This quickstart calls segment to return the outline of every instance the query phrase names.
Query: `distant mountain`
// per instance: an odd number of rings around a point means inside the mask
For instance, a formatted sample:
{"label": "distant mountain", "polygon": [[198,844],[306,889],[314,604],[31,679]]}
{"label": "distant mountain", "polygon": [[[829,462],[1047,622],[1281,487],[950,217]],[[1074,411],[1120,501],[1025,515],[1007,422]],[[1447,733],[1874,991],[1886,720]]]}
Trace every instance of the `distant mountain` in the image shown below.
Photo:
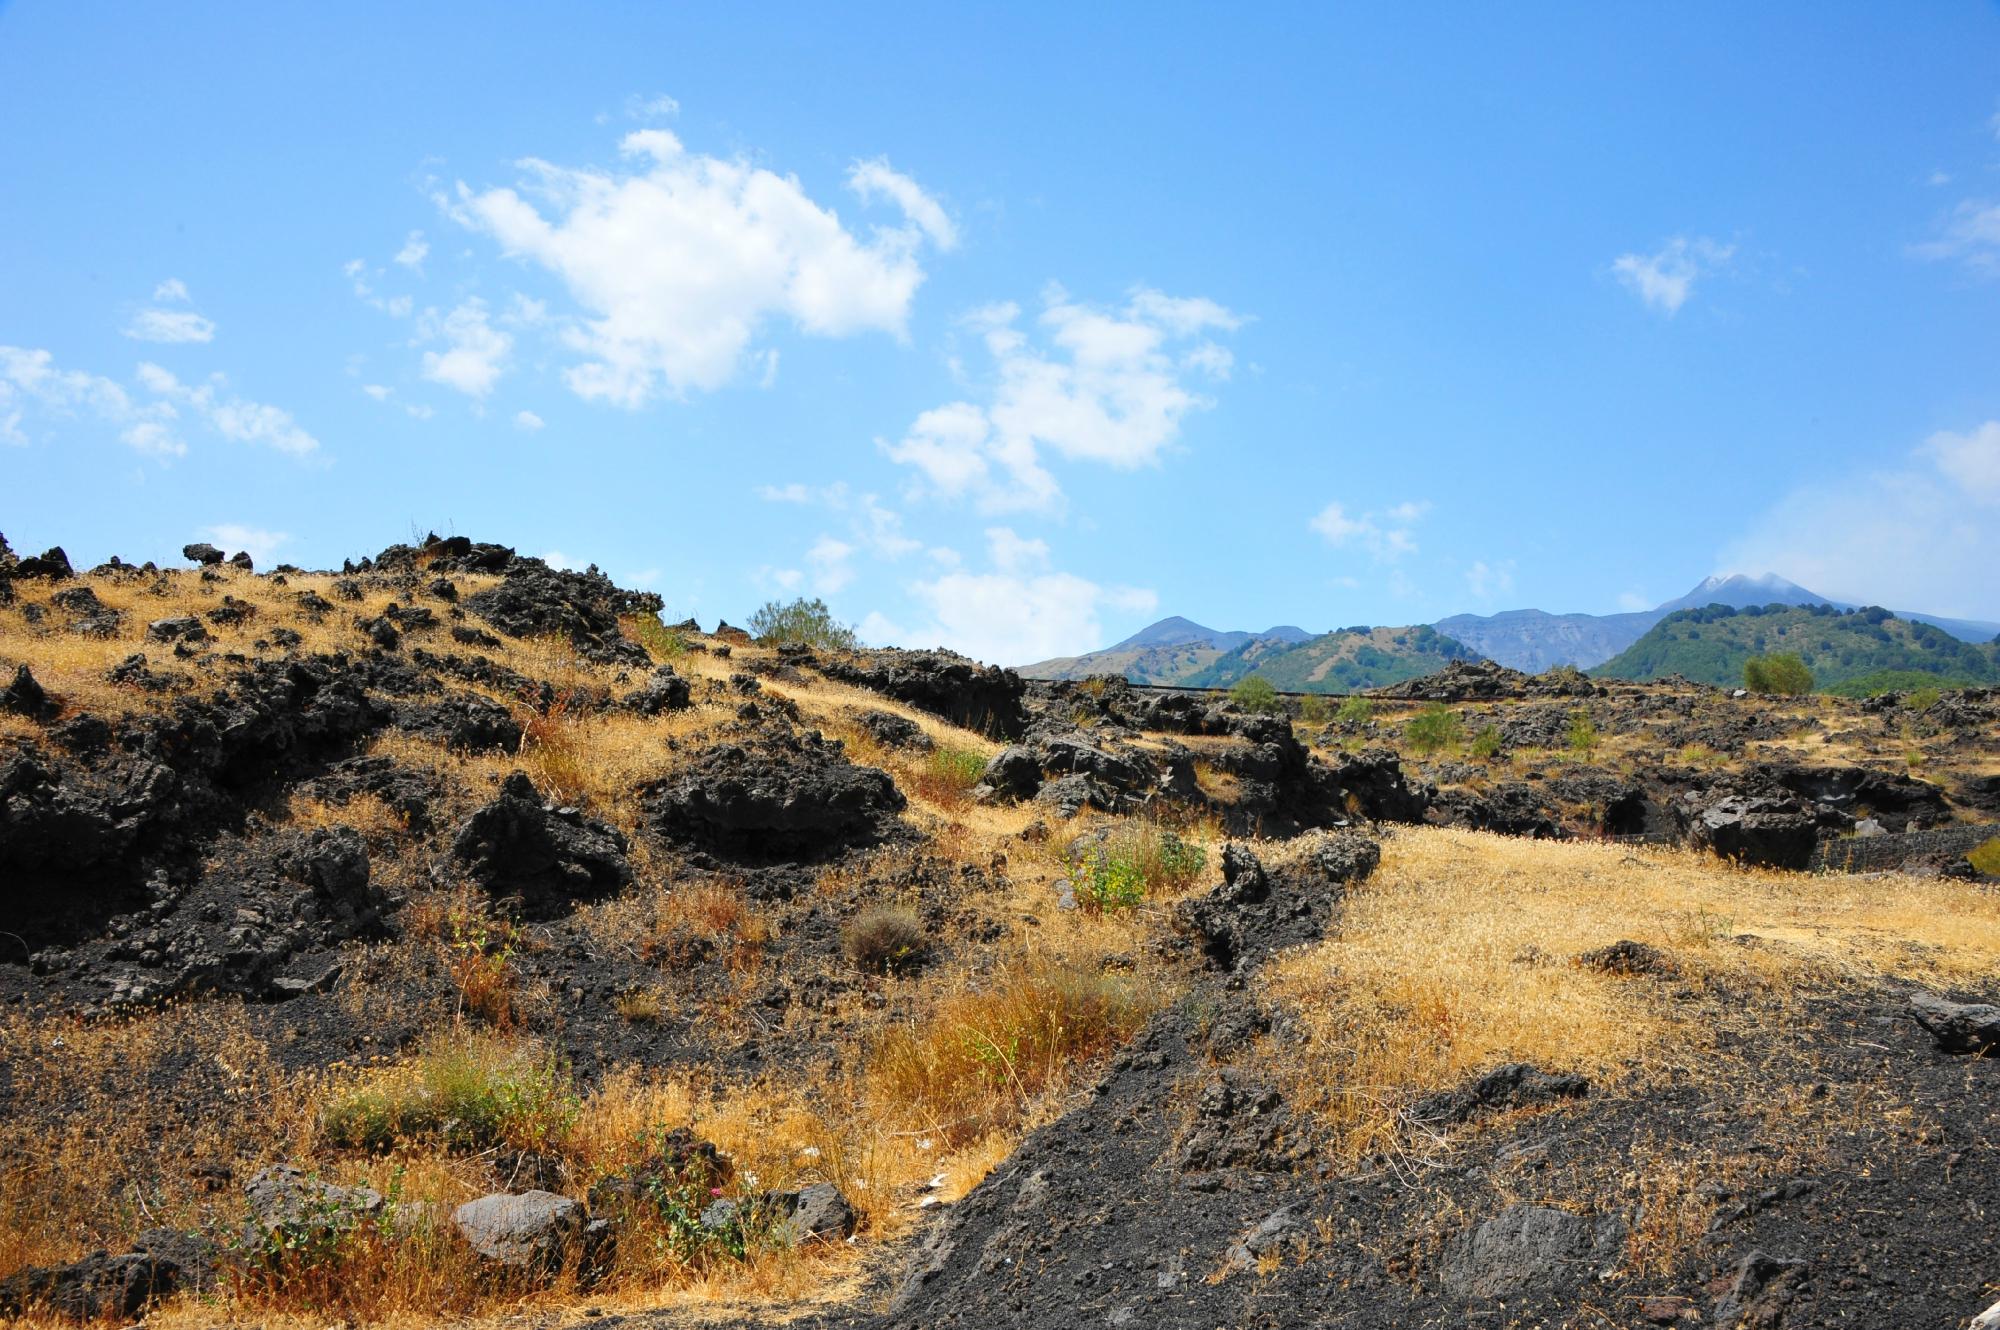
{"label": "distant mountain", "polygon": [[1964,642],[1930,623],[1899,617],[1881,608],[1839,609],[1823,603],[1733,607],[1718,602],[1707,607],[1680,609],[1661,619],[1629,647],[1591,672],[1600,677],[1650,679],[1672,674],[1719,686],[1741,686],[1745,662],[1754,656],[1775,652],[1797,652],[1811,670],[1821,691],[1868,691],[1872,682],[1905,687],[1918,678],[1945,683],[1987,684],[2000,682],[2000,645]]}
{"label": "distant mountain", "polygon": [[[1856,607],[1829,599],[1776,575],[1748,576],[1708,577],[1686,594],[1649,610],[1606,615],[1574,614],[1553,615],[1537,610],[1514,610],[1488,616],[1460,615],[1437,621],[1437,629],[1502,664],[1534,673],[1568,663],[1589,670],[1626,650],[1670,613],[1718,604],[1737,609],[1770,605],[1825,605],[1844,610]],[[1964,642],[1987,642],[2000,632],[2000,624],[1953,619],[1916,612],[1894,611],[1900,619],[1931,624]]]}
{"label": "distant mountain", "polygon": [[1306,641],[1311,635],[1301,628],[1282,624],[1259,633],[1215,630],[1176,615],[1156,622],[1110,647],[1076,656],[1056,658],[1021,667],[1017,671],[1028,678],[1079,679],[1095,675],[1120,675],[1136,683],[1181,684],[1227,654],[1257,642],[1288,644]]}
{"label": "distant mountain", "polygon": [[1227,653],[1185,681],[1191,685],[1226,687],[1253,673],[1282,691],[1313,692],[1351,692],[1391,684],[1437,672],[1453,660],[1479,660],[1479,653],[1425,625],[1393,627],[1360,627],[1340,629],[1293,643],[1261,638]]}
{"label": "distant mountain", "polygon": [[1439,631],[1496,662],[1533,674],[1563,665],[1585,667],[1603,662],[1634,642],[1661,616],[1655,610],[1602,616],[1578,613],[1557,615],[1534,609],[1504,611],[1490,616],[1463,614],[1440,620],[1434,625]]}

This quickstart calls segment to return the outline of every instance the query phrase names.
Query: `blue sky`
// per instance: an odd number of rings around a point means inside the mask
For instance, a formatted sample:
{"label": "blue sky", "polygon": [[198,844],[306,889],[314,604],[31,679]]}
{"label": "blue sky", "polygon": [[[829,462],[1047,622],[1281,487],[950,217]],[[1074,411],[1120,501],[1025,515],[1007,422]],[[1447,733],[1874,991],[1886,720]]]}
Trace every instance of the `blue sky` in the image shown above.
{"label": "blue sky", "polygon": [[0,526],[18,549],[62,542],[77,559],[162,557],[198,537],[318,566],[432,529],[498,540],[658,589],[672,613],[740,619],[765,598],[817,593],[876,640],[950,645],[1011,663],[1098,646],[1168,612],[1224,627],[1412,622],[1520,606],[1604,612],[1660,602],[1712,572],[1772,570],[1840,599],[2000,619],[2000,11],[1991,5],[1377,6],[263,6],[12,3],[0,15]]}

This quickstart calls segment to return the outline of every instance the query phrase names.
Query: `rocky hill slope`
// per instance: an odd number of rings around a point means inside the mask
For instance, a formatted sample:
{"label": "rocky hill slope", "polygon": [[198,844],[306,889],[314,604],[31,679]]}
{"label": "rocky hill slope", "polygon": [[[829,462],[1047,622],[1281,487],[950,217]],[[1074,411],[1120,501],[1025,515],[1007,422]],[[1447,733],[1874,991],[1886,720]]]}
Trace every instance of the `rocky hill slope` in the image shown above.
{"label": "rocky hill slope", "polygon": [[[1101,680],[1037,683],[941,652],[830,651],[659,622],[655,599],[488,544],[431,538],[336,571],[258,570],[199,545],[176,567],[0,556],[0,1316],[28,1324],[518,1323],[935,1326],[1909,1325],[1962,1323],[2000,1295],[1997,1061],[2000,926],[1987,824],[2000,821],[2000,694],[1764,701],[1679,682],[1623,685],[1460,662],[1324,724]],[[1803,878],[1801,868],[1864,861],[1892,876]]]}
{"label": "rocky hill slope", "polygon": [[1795,652],[1806,662],[1819,689],[1856,687],[1865,692],[1871,680],[1911,681],[1928,677],[1949,685],[2000,683],[2000,645],[1965,643],[1933,625],[1902,619],[1876,607],[1842,612],[1828,607],[1771,605],[1737,610],[1722,606],[1677,611],[1653,627],[1634,644],[1592,672],[1606,678],[1647,679],[1676,675],[1707,684],[1736,686],[1742,684],[1744,664],[1753,657],[1775,652]]}
{"label": "rocky hill slope", "polygon": [[1225,654],[1185,681],[1189,685],[1226,687],[1252,674],[1267,679],[1280,691],[1343,693],[1381,687],[1436,672],[1451,662],[1477,660],[1479,654],[1423,624],[1403,627],[1357,627],[1340,629],[1296,643],[1255,641]]}

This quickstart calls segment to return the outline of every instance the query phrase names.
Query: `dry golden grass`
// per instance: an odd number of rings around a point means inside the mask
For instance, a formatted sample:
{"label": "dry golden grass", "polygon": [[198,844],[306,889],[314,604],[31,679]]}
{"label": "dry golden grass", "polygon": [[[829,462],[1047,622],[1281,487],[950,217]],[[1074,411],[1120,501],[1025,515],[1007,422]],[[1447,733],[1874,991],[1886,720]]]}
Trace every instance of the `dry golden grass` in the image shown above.
{"label": "dry golden grass", "polygon": [[1969,883],[1894,877],[1864,880],[1736,870],[1688,852],[1635,852],[1603,844],[1529,841],[1471,832],[1425,829],[1400,832],[1386,844],[1382,870],[1348,896],[1337,938],[1279,961],[1266,980],[1275,996],[1297,1011],[1309,1038],[1288,1069],[1298,1095],[1314,1109],[1349,1157],[1394,1144],[1401,1110],[1415,1094],[1445,1088],[1505,1061],[1528,1061],[1613,1084],[1697,1064],[1718,1013],[1714,1005],[1675,999],[1656,981],[1614,976],[1570,963],[1572,956],[1628,938],[1670,951],[1693,994],[1716,982],[1774,1003],[1819,986],[1886,975],[1942,984],[1990,974],[2000,959],[2000,896]]}
{"label": "dry golden grass", "polygon": [[960,988],[945,991],[921,1018],[890,1030],[876,1050],[869,1069],[869,1088],[875,1102],[915,1127],[960,1142],[983,1136],[1002,1126],[1036,1097],[1063,1089],[1077,1065],[1109,1050],[1136,1030],[1160,998],[1158,991],[1127,976],[1094,970],[1072,960],[1044,955],[1018,961]]}

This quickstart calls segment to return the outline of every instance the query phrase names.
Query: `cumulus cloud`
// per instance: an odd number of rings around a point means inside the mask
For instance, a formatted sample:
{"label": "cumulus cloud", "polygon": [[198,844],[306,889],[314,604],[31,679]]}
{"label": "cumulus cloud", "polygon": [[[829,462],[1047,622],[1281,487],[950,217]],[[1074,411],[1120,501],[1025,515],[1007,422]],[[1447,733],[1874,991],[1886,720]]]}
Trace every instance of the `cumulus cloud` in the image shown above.
{"label": "cumulus cloud", "polygon": [[1413,528],[1429,511],[1432,505],[1426,500],[1403,502],[1379,511],[1351,513],[1339,502],[1329,502],[1307,525],[1331,546],[1360,548],[1379,561],[1394,561],[1417,551]]}
{"label": "cumulus cloud", "polygon": [[2000,421],[1987,421],[1965,432],[1937,432],[1915,448],[1897,465],[1870,475],[1850,475],[1836,482],[1803,486],[1786,496],[1720,555],[1716,566],[1771,569],[1819,593],[1847,601],[1974,618],[2000,619],[1992,570],[2000,565]]}
{"label": "cumulus cloud", "polygon": [[865,203],[882,196],[895,203],[909,220],[914,224],[942,251],[954,250],[958,242],[956,227],[943,206],[910,177],[894,170],[885,157],[856,163],[849,170],[848,185]]}
{"label": "cumulus cloud", "polygon": [[807,487],[801,483],[794,482],[781,486],[761,485],[756,488],[757,496],[767,502],[775,502],[797,504],[804,504],[810,502],[811,496]]}
{"label": "cumulus cloud", "polygon": [[814,590],[824,595],[837,593],[853,580],[854,570],[850,561],[855,551],[854,545],[823,534],[807,552],[806,559],[812,570]]}
{"label": "cumulus cloud", "polygon": [[386,402],[393,393],[393,389],[385,385],[377,384],[367,384],[362,386],[362,391],[377,402]]}
{"label": "cumulus cloud", "polygon": [[1693,294],[1696,279],[1725,267],[1736,248],[1705,237],[1674,237],[1648,256],[1632,252],[1620,256],[1611,263],[1614,275],[1647,305],[1673,316]]}
{"label": "cumulus cloud", "polygon": [[540,431],[545,425],[545,420],[532,411],[523,409],[515,414],[514,421],[517,428],[529,432]]}
{"label": "cumulus cloud", "polygon": [[913,584],[909,590],[925,616],[922,624],[907,629],[876,613],[863,622],[862,633],[867,640],[905,645],[944,645],[984,662],[1014,665],[1095,649],[1105,639],[1099,616],[1106,612],[1141,614],[1157,609],[1158,596],[1148,589],[1101,585],[1076,575],[1047,568],[1048,548],[1039,540],[1024,540],[1008,527],[987,529],[989,572],[953,570]]}
{"label": "cumulus cloud", "polygon": [[272,562],[278,550],[292,539],[289,533],[264,529],[237,523],[221,523],[200,528],[200,535],[226,550],[247,552],[260,568]]}
{"label": "cumulus cloud", "polygon": [[504,372],[513,344],[512,335],[491,325],[484,300],[474,297],[443,314],[428,309],[420,325],[420,336],[446,343],[444,351],[425,351],[420,371],[425,378],[474,397],[487,396]]}
{"label": "cumulus cloud", "polygon": [[180,279],[170,278],[156,285],[152,305],[138,309],[126,323],[122,334],[129,338],[160,343],[206,343],[212,341],[217,325],[191,307],[188,289]]}
{"label": "cumulus cloud", "polygon": [[1939,225],[1937,234],[1932,240],[1913,246],[1913,252],[1919,257],[1936,261],[1958,260],[1982,275],[2000,274],[2000,203],[1978,200],[1964,200]]}
{"label": "cumulus cloud", "polygon": [[1177,439],[1185,416],[1212,404],[1185,381],[1189,371],[1217,378],[1228,373],[1227,351],[1206,339],[1189,354],[1176,344],[1240,326],[1242,319],[1209,299],[1172,297],[1141,287],[1119,308],[1103,308],[1078,301],[1052,285],[1031,333],[1021,327],[1021,309],[1010,302],[977,309],[964,322],[979,335],[994,365],[984,401],[953,401],[921,413],[900,440],[879,444],[892,459],[914,469],[917,493],[946,500],[971,499],[988,512],[1049,509],[1060,504],[1061,489],[1046,464],[1047,456],[1130,469],[1155,463]]}
{"label": "cumulus cloud", "polygon": [[423,263],[429,252],[429,246],[421,230],[410,231],[403,246],[394,257],[394,262],[421,274]]}
{"label": "cumulus cloud", "polygon": [[[561,280],[583,317],[563,321],[563,341],[584,359],[565,372],[570,388],[584,398],[637,408],[661,395],[719,388],[737,375],[762,327],[783,318],[809,336],[842,337],[875,330],[902,337],[913,294],[925,276],[919,259],[924,243],[951,234],[949,220],[928,193],[880,162],[857,166],[848,183],[863,199],[884,196],[903,213],[904,225],[875,227],[865,239],[847,228],[835,211],[813,200],[797,179],[744,163],[690,152],[666,129],[643,129],[625,136],[620,148],[633,165],[626,171],[569,168],[534,159],[522,161],[523,185],[476,191],[461,182],[442,206],[460,224],[493,238],[506,254],[544,268]],[[759,356],[756,368],[768,372],[775,362]]]}

